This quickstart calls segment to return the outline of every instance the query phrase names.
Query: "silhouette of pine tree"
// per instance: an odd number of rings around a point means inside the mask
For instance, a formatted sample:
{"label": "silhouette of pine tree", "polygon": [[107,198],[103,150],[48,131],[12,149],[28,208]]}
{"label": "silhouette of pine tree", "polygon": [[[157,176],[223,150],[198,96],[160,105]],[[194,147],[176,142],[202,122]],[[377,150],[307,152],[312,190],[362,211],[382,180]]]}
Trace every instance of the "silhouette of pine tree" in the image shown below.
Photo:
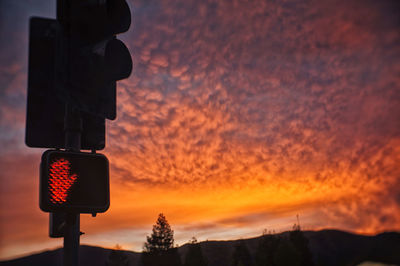
{"label": "silhouette of pine tree", "polygon": [[160,213],[157,220],[155,225],[153,227],[151,236],[147,236],[147,241],[144,246],[144,251],[153,253],[155,252],[166,251],[172,248],[174,243],[173,233],[174,233],[164,215]]}
{"label": "silhouette of pine tree", "polygon": [[233,253],[233,259],[232,266],[252,266],[253,264],[252,258],[246,244],[242,239],[237,245],[235,245]]}
{"label": "silhouette of pine tree", "polygon": [[184,266],[207,266],[207,262],[205,256],[204,258],[200,244],[201,243],[198,243],[196,238],[193,237],[189,244],[188,250],[186,255],[185,260]]}
{"label": "silhouette of pine tree", "polygon": [[151,236],[147,236],[147,241],[144,245],[144,250],[141,257],[144,266],[180,266],[181,264],[180,255],[179,257],[178,249],[173,247],[174,242],[173,233],[174,233],[164,215],[161,213],[159,215],[155,225],[153,227]]}

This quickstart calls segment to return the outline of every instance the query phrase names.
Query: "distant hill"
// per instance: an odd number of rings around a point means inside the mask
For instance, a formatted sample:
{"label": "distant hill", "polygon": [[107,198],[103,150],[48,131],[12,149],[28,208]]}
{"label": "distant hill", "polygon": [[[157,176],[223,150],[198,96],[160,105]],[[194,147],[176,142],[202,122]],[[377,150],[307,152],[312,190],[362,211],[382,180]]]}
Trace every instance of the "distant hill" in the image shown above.
{"label": "distant hill", "polygon": [[314,261],[320,265],[334,266],[335,265],[356,265],[364,261],[372,261],[390,264],[400,265],[400,233],[390,232],[383,233],[375,236],[364,236],[333,230],[324,230],[316,232],[310,231],[305,233],[310,241],[310,248],[314,257]]}
{"label": "distant hill", "polygon": [[[316,265],[333,266],[344,266],[357,265],[366,261],[372,261],[395,265],[400,265],[400,234],[393,232],[384,233],[373,236],[365,236],[353,234],[335,230],[324,230],[320,231],[305,231],[304,234],[309,240],[309,244]],[[232,254],[234,247],[238,240],[232,241],[206,241],[200,243],[203,253],[207,258],[209,266],[230,266]],[[62,249],[57,249],[12,260],[0,262],[0,266],[62,266]],[[80,247],[80,266],[105,266],[106,262],[111,250],[98,247],[88,246],[84,245]],[[140,253],[129,251],[124,251],[128,257],[130,266],[141,266],[140,259]],[[254,257],[260,237],[243,240]],[[178,249],[183,261],[188,248],[187,243]],[[289,233],[286,232],[279,235],[285,236]]]}
{"label": "distant hill", "polygon": [[[55,249],[57,250],[48,251],[12,260],[0,262],[0,266],[63,266],[62,259],[62,249]],[[79,266],[105,266],[108,257],[112,249],[107,249],[99,247],[82,245],[81,244],[79,254]],[[129,258],[130,265],[138,265],[140,257],[140,253],[129,251],[125,251]]]}

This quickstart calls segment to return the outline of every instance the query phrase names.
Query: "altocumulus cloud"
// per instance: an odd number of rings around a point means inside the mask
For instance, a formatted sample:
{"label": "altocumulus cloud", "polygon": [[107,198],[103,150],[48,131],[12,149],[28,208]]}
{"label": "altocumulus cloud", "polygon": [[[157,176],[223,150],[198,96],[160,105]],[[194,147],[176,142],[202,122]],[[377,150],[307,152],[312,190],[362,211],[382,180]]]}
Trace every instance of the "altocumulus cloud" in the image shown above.
{"label": "altocumulus cloud", "polygon": [[[389,215],[399,208],[398,202],[399,172],[397,165],[399,161],[400,106],[399,81],[399,22],[397,18],[400,6],[393,1],[376,2],[372,1],[279,1],[164,1],[160,3],[152,1],[139,1],[134,3],[135,29],[127,38],[135,63],[133,76],[119,90],[119,123],[111,124],[109,132],[110,152],[115,159],[114,169],[121,181],[182,189],[194,187],[212,189],[229,186],[239,189],[253,187],[269,187],[268,197],[286,190],[288,195],[299,195],[299,199],[309,198],[303,205],[320,202],[320,212],[326,212],[340,225],[349,219],[358,221],[350,229],[371,232],[387,227],[394,228],[400,217]],[[322,191],[332,191],[333,198],[324,197]],[[377,222],[361,222],[375,218]]]}
{"label": "altocumulus cloud", "polygon": [[[259,233],[265,225],[278,226],[280,221],[289,225],[287,218],[299,213],[307,228],[335,227],[367,233],[373,233],[384,230],[399,230],[400,218],[400,88],[399,3],[390,0],[378,1],[341,0],[229,1],[138,0],[131,3],[134,17],[132,30],[121,36],[133,54],[134,68],[131,78],[118,84],[118,119],[108,124],[106,153],[111,160],[112,202],[110,211],[92,221],[83,217],[82,227],[90,228],[85,241],[99,244],[99,237],[91,239],[90,234],[106,235],[119,229],[134,228],[141,230],[152,223],[158,212],[164,211],[185,237],[194,231],[203,237],[216,236],[227,239],[252,233],[243,229],[254,225]],[[27,40],[27,8],[1,2],[3,10],[13,11],[25,24],[16,24],[18,29],[12,32],[1,26],[1,33],[10,36],[9,43],[1,37],[0,66],[0,131],[2,172],[13,177],[13,182],[2,175],[0,180],[11,189],[2,199],[2,204],[7,201],[29,211],[38,223],[47,220],[17,198],[17,184],[37,169],[33,167],[23,168],[24,173],[12,173],[20,163],[6,159],[16,145],[23,154],[23,134],[25,106],[26,62]],[[1,236],[16,248],[23,245],[19,236],[6,233],[12,230],[30,231],[21,213],[7,212],[2,219],[16,222],[2,224]],[[35,164],[39,162],[39,153],[21,156],[21,162]],[[46,236],[45,227],[25,239],[31,243]],[[36,183],[31,181],[23,184],[35,198]],[[36,15],[44,15],[49,9],[36,4]],[[2,12],[0,18],[9,25],[14,19]],[[116,243],[102,243],[111,246]]]}

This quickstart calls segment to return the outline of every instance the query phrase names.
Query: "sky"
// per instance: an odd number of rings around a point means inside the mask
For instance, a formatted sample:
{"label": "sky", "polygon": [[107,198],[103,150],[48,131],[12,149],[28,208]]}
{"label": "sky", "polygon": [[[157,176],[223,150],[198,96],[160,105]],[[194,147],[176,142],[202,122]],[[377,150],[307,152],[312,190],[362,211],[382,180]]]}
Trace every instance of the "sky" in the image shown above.
{"label": "sky", "polygon": [[[81,214],[81,243],[109,247],[119,244],[124,249],[140,251],[159,213],[164,213],[175,232],[176,243],[182,245],[194,236],[199,240],[234,239],[258,236],[266,229],[278,232],[290,230],[299,217],[303,230],[333,228],[363,234],[400,230],[400,6],[396,0],[267,0],[263,1],[217,0],[135,0],[129,3],[133,16],[133,22],[128,32],[118,36],[129,48],[133,61],[133,71],[129,79],[119,82],[117,92],[117,119],[106,123],[106,147],[102,152],[110,160],[111,204],[109,211],[94,218],[89,215]],[[26,105],[29,16],[55,17],[55,0],[0,0],[0,260],[62,246],[62,239],[49,239],[48,234],[48,214],[40,211],[38,201],[39,162],[44,149],[28,148],[24,143]]]}

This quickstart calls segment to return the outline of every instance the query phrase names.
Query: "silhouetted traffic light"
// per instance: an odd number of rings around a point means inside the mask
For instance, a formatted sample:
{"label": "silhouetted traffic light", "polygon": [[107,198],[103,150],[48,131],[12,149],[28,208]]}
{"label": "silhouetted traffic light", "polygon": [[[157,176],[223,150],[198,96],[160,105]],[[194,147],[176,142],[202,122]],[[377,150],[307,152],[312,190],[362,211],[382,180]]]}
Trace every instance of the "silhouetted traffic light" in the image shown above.
{"label": "silhouetted traffic light", "polygon": [[103,155],[86,153],[71,152],[48,150],[42,155],[40,181],[40,207],[43,211],[50,212],[61,212],[59,211],[82,213],[96,213],[105,212],[109,206],[109,166],[107,158]]}
{"label": "silhouetted traffic light", "polygon": [[[29,147],[48,148],[65,148],[65,134],[64,130],[65,102],[57,93],[56,74],[56,64],[58,56],[57,48],[61,29],[57,20],[34,17],[30,19],[29,50],[28,87],[26,127],[25,142]],[[105,119],[86,112],[81,112],[82,123],[81,138],[81,149],[88,150],[102,150],[105,146]]]}
{"label": "silhouetted traffic light", "polygon": [[58,72],[57,77],[61,97],[74,107],[104,118],[116,119],[116,81],[129,77],[132,70],[132,60],[128,48],[119,40],[114,35],[127,31],[131,22],[131,16],[129,7],[125,0],[70,0],[64,10],[68,10],[61,21],[62,33],[59,44],[61,55],[57,63]]}
{"label": "silhouetted traffic light", "polygon": [[[67,151],[49,150],[43,153],[40,168],[40,193],[39,204],[42,211],[49,212],[49,236],[54,237],[64,237],[63,265],[78,265],[80,225],[80,213],[95,213],[105,212],[109,206],[109,166],[107,158],[103,155],[94,152],[105,147],[105,119],[116,119],[116,81],[129,77],[132,70],[132,62],[130,53],[124,43],[116,39],[115,35],[127,31],[131,23],[131,16],[129,7],[125,0],[57,0],[57,19],[34,18],[30,19],[29,52],[28,98],[25,142],[30,147],[62,148]],[[81,153],[80,149],[90,149],[93,153]]]}

